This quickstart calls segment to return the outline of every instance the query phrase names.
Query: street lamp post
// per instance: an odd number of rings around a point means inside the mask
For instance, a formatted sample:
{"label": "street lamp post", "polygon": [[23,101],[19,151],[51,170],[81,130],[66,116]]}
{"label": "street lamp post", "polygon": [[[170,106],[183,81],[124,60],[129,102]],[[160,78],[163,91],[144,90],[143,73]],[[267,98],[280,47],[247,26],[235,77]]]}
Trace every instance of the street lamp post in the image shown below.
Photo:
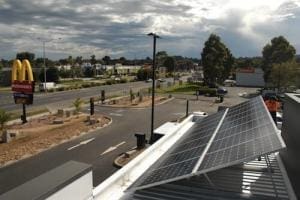
{"label": "street lamp post", "polygon": [[154,33],[150,33],[147,35],[153,37],[153,58],[152,75],[152,101],[151,118],[151,131],[150,142],[148,143],[153,144],[154,142],[154,134],[153,136],[154,128],[154,111],[155,93],[155,79],[156,61],[156,39],[161,37]]}
{"label": "street lamp post", "polygon": [[44,71],[44,91],[47,92],[47,88],[46,83],[47,83],[46,72],[46,59],[45,54],[46,56],[45,49],[46,42],[50,42],[56,40],[61,40],[61,38],[54,39],[48,40],[44,40],[41,38],[36,38],[42,41],[43,47],[43,63],[44,67],[43,65]]}
{"label": "street lamp post", "polygon": [[47,84],[46,75],[46,67],[45,52],[45,45],[46,41],[42,41],[43,45],[43,55],[44,69],[44,91],[47,92],[47,91],[46,82]]}

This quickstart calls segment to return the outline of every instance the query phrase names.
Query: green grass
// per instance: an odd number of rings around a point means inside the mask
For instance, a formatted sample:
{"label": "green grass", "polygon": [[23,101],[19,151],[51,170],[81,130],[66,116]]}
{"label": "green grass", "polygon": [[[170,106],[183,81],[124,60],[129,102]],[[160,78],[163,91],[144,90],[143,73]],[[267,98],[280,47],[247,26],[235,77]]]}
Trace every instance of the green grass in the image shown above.
{"label": "green grass", "polygon": [[193,84],[185,83],[181,85],[177,85],[179,84],[166,88],[160,88],[156,89],[156,92],[159,93],[175,93],[190,94],[194,94],[196,90],[200,89],[199,88],[199,85]]}
{"label": "green grass", "polygon": [[11,91],[11,87],[5,87],[1,86],[0,89],[0,91],[4,91],[2,92],[7,91]]}

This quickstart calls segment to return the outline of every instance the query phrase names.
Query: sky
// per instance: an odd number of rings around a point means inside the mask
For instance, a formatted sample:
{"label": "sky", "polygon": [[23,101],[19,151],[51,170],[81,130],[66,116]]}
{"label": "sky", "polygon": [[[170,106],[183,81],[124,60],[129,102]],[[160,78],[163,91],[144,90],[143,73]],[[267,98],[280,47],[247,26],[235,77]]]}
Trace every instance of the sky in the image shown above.
{"label": "sky", "polygon": [[129,59],[151,57],[153,41],[147,34],[153,32],[162,37],[157,42],[157,51],[165,50],[170,55],[179,55],[190,57],[199,58],[205,42],[211,33],[219,35],[224,43],[229,47],[235,57],[261,56],[262,48],[274,37],[282,35],[300,52],[300,0],[183,0],[84,0],[0,0],[0,58],[9,59],[14,58],[17,52],[28,51],[35,53],[37,58],[43,56],[43,42],[45,43],[46,57],[53,59],[65,58],[70,55],[74,57],[80,55],[87,59],[94,54],[97,58],[101,58],[105,55],[115,58],[123,56]]}

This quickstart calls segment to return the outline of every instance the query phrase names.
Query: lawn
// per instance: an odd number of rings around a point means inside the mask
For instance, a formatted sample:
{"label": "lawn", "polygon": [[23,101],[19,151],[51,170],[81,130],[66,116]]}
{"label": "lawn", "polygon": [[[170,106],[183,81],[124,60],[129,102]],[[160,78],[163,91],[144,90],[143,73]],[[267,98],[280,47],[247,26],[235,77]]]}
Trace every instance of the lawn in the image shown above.
{"label": "lawn", "polygon": [[156,89],[156,92],[161,93],[174,93],[191,94],[195,94],[195,91],[198,90],[199,90],[199,85],[196,84],[184,83],[181,85],[177,84],[173,86],[165,88],[160,88]]}

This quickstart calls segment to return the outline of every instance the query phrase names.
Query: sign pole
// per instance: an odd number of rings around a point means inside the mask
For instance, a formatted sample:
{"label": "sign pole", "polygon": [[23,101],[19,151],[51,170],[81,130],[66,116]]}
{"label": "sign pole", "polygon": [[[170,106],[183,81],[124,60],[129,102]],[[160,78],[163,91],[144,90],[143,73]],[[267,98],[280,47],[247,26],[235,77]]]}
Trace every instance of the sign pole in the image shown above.
{"label": "sign pole", "polygon": [[26,106],[23,102],[22,107],[23,105],[23,116],[22,114],[21,118],[23,124],[27,123],[26,110]]}

